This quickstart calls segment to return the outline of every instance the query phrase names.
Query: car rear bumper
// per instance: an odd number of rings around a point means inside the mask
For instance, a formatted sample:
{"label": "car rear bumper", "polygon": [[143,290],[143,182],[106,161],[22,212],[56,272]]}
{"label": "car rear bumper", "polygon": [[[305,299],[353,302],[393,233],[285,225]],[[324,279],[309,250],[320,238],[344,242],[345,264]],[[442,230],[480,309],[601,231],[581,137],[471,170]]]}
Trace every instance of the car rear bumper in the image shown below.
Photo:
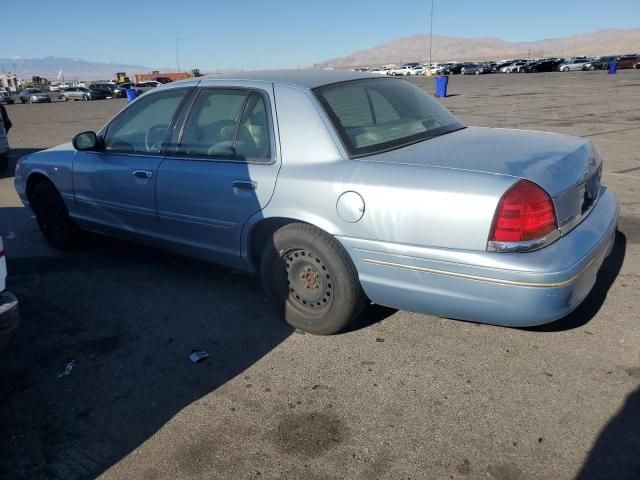
{"label": "car rear bumper", "polygon": [[14,295],[6,291],[0,293],[0,348],[4,345],[17,328],[19,324],[18,305],[18,300]]}
{"label": "car rear bumper", "polygon": [[614,245],[619,207],[615,195],[603,187],[598,201],[587,218],[570,232],[552,244],[538,251],[523,253],[478,252],[427,248],[365,240],[348,237],[337,237],[354,261],[363,289],[373,302],[400,309],[490,324],[521,327],[543,324],[562,318],[583,302],[595,283],[598,270]]}

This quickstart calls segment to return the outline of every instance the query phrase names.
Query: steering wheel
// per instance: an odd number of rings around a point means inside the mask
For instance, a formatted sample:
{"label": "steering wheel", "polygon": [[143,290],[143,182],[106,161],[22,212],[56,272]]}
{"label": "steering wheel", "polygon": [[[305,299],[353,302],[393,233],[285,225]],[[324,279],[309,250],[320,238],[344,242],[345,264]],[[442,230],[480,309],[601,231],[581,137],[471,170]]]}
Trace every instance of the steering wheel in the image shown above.
{"label": "steering wheel", "polygon": [[147,152],[152,153],[158,153],[161,151],[165,136],[168,126],[163,124],[157,124],[152,127],[146,132],[145,137],[145,147]]}
{"label": "steering wheel", "polygon": [[438,128],[443,126],[442,122],[441,122],[437,119],[433,117],[427,119],[424,119],[422,122],[425,128],[429,129],[433,129]]}

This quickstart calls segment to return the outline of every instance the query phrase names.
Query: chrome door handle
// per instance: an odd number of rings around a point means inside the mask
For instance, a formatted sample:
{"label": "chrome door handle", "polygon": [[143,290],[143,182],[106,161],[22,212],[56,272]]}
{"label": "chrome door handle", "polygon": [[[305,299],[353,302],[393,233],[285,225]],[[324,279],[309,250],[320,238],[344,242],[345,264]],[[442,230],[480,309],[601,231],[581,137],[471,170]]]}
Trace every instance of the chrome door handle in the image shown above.
{"label": "chrome door handle", "polygon": [[233,182],[233,188],[245,189],[250,190],[256,190],[257,188],[257,182],[253,181],[242,181],[238,180]]}
{"label": "chrome door handle", "polygon": [[145,170],[133,170],[132,175],[138,178],[148,179],[153,177],[153,172]]}

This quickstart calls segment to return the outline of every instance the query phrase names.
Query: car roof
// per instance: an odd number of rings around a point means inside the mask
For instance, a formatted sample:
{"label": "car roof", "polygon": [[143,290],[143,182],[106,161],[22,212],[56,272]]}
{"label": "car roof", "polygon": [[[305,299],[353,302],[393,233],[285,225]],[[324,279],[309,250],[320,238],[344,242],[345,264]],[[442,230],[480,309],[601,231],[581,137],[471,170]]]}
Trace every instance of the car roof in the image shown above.
{"label": "car roof", "polygon": [[362,72],[330,70],[317,70],[313,69],[297,70],[280,70],[258,71],[243,72],[219,74],[209,74],[202,81],[213,80],[258,81],[293,85],[307,89],[311,89],[325,85],[341,82],[359,79],[374,78],[379,78],[379,75]]}

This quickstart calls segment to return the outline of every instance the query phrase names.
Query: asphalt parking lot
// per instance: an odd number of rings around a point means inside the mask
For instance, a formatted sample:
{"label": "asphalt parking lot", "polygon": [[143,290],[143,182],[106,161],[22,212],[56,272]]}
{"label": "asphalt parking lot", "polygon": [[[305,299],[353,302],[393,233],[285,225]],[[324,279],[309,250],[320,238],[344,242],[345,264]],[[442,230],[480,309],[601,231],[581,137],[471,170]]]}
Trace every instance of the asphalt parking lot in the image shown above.
{"label": "asphalt parking lot", "polygon": [[[0,479],[158,479],[162,478],[405,479],[638,479],[640,470],[640,232],[640,71],[623,71],[614,76],[596,72],[451,77],[445,105],[469,125],[542,130],[590,137],[605,156],[604,183],[617,193],[622,207],[616,243],[587,301],[568,318],[534,329],[511,329],[438,318],[371,306],[348,331],[328,338],[294,332],[270,310],[257,279],[227,269],[105,238],[89,237],[80,249],[64,254],[47,247],[31,214],[16,198],[11,174],[0,178],[0,228],[4,235],[9,271],[8,287],[20,300],[21,329],[0,354]],[[9,135],[13,162],[21,155],[69,141],[74,132],[99,128],[126,103],[124,99],[99,101],[7,106],[14,128]],[[197,365],[188,359],[193,350],[206,350],[211,356]],[[433,92],[433,78],[423,77],[410,80]]]}

